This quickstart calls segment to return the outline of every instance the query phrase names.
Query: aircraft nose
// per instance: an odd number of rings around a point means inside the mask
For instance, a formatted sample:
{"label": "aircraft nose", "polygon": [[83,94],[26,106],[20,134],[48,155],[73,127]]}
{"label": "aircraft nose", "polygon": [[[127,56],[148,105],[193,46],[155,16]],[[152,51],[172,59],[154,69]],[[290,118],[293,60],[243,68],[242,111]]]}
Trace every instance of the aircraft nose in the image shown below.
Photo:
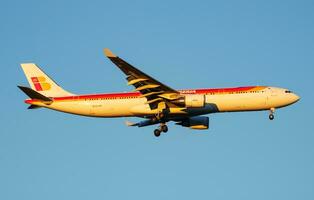
{"label": "aircraft nose", "polygon": [[300,100],[300,97],[298,95],[294,94],[292,94],[293,103],[294,103]]}

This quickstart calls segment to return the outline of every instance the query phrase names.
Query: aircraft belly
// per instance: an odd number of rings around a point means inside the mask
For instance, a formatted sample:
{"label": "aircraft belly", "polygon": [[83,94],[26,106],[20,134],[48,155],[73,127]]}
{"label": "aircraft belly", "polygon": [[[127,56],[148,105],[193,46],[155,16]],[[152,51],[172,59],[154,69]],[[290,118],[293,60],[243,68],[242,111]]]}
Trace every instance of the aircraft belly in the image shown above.
{"label": "aircraft belly", "polygon": [[50,105],[46,107],[48,108],[59,111],[73,114],[84,115],[89,115],[90,111],[88,102],[84,101],[66,101],[62,102],[54,102]]}

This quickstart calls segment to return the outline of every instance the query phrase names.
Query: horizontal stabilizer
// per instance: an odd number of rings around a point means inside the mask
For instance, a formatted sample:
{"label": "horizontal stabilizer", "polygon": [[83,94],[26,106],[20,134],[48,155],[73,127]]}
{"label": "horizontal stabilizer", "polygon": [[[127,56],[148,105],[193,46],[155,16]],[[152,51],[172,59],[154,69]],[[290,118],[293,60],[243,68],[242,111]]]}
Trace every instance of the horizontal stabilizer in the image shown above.
{"label": "horizontal stabilizer", "polygon": [[27,108],[29,109],[33,109],[42,108],[39,106],[35,105],[31,105]]}
{"label": "horizontal stabilizer", "polygon": [[124,123],[128,126],[137,126],[137,123],[129,122],[131,121],[127,121]]}
{"label": "horizontal stabilizer", "polygon": [[126,125],[129,126],[134,126],[141,127],[148,126],[160,123],[160,122],[159,120],[155,120],[149,119],[147,120],[141,121],[137,123],[133,123],[133,122],[126,121]]}
{"label": "horizontal stabilizer", "polygon": [[52,101],[52,99],[41,94],[35,91],[30,88],[22,86],[18,86],[19,90],[20,89],[28,96],[32,99],[35,99],[43,101],[47,103],[51,103]]}

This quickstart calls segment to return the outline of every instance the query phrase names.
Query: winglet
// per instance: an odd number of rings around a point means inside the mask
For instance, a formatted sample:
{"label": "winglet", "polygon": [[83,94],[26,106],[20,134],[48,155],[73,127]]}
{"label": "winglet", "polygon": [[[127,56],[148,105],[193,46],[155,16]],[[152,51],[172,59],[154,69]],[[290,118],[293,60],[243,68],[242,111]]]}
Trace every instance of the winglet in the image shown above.
{"label": "winglet", "polygon": [[113,57],[118,57],[109,50],[111,49],[106,48],[104,49],[104,53],[108,58]]}

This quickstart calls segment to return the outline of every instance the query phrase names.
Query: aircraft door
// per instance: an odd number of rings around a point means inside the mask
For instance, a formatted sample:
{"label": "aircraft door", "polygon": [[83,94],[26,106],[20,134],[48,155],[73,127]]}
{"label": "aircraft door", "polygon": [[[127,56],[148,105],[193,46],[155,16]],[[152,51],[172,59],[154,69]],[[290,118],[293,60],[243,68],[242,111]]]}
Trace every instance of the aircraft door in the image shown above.
{"label": "aircraft door", "polygon": [[272,97],[277,96],[277,92],[272,88],[270,89],[271,91],[271,95]]}
{"label": "aircraft door", "polygon": [[276,90],[274,88],[270,88],[269,86],[267,94],[267,100],[266,104],[269,106],[273,104],[274,97],[276,97],[278,95]]}

